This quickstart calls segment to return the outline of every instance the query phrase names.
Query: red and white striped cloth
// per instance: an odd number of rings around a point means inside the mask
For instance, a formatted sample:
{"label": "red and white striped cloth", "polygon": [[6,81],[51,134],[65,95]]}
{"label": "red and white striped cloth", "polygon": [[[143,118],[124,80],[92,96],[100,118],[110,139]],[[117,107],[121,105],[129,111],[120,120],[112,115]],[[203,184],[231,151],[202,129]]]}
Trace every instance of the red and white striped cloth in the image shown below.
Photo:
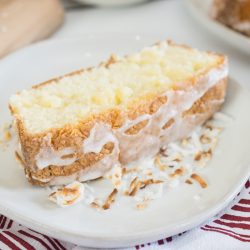
{"label": "red and white striped cloth", "polygon": [[[144,249],[148,248],[153,249],[175,249],[182,250],[200,249],[204,250],[209,249],[233,249],[237,250],[244,249],[250,249],[250,180],[248,180],[245,186],[230,205],[223,211],[200,227],[178,235],[159,240],[156,242],[135,246],[134,249]],[[86,248],[80,247],[70,243],[63,242],[34,231],[23,226],[0,214],[0,249],[3,250],[7,249],[16,250],[82,250]]]}

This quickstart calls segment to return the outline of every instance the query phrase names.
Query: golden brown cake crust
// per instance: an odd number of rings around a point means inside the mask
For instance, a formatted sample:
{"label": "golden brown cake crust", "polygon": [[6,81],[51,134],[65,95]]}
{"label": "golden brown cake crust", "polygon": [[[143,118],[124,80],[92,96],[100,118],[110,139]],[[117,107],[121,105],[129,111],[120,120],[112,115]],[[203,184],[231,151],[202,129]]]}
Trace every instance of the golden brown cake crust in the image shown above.
{"label": "golden brown cake crust", "polygon": [[[72,164],[67,166],[50,166],[44,169],[36,171],[32,171],[29,167],[26,167],[25,170],[30,182],[35,185],[43,186],[47,184],[31,177],[33,176],[44,179],[48,178],[52,176],[66,176],[70,175],[90,166],[101,159],[106,155],[110,154],[113,149],[113,143],[107,143],[103,148],[100,153],[89,153],[81,156],[81,158]],[[205,114],[205,120],[212,116],[214,112],[220,109],[221,103],[214,105],[209,101],[216,100],[223,100],[225,96],[227,83],[227,79],[223,79],[205,93],[200,99],[195,102],[191,108],[183,113],[183,116],[186,116],[200,114]],[[79,130],[81,129],[76,129],[77,132],[72,132],[72,128],[67,128],[64,132],[60,133],[56,130],[53,134],[53,138],[57,138],[53,142],[54,147],[57,148],[64,147],[63,145],[68,146],[76,143],[74,139],[77,139],[79,135],[83,137]],[[34,139],[36,141],[39,139],[35,138],[30,138],[25,135],[26,141],[24,138],[25,148],[31,149],[35,148],[34,143]],[[64,136],[66,136],[67,140],[65,140],[66,144],[63,144]],[[37,151],[33,151],[35,155]],[[134,130],[133,133],[137,133]],[[31,151],[29,151],[28,154],[29,155]],[[38,150],[40,147],[38,145]],[[72,144],[68,140],[70,140]]]}
{"label": "golden brown cake crust", "polygon": [[[98,122],[102,122],[110,126],[115,129],[121,127],[124,122],[128,118],[132,120],[143,114],[152,114],[156,112],[162,104],[166,103],[166,97],[159,96],[154,99],[150,101],[146,99],[142,100],[141,102],[134,105],[134,107],[130,106],[126,112],[120,109],[112,109],[104,112],[100,114],[94,115],[80,122],[76,125],[68,125],[61,128],[55,129],[51,129],[42,133],[34,134],[29,134],[25,128],[23,123],[20,118],[16,117],[16,126],[18,133],[19,139],[23,149],[22,154],[23,154],[26,165],[31,166],[35,166],[35,157],[38,153],[43,143],[44,138],[48,133],[52,135],[51,142],[55,150],[59,150],[68,147],[74,147],[80,149],[82,146],[82,141],[88,137],[93,126]],[[84,164],[82,167],[86,167],[94,163],[91,159],[93,157],[98,161],[101,159],[98,156],[92,153],[81,156],[81,163]],[[134,134],[136,129],[139,127],[134,128],[129,130],[127,134]],[[106,145],[106,149],[103,153],[110,153],[110,146]]]}

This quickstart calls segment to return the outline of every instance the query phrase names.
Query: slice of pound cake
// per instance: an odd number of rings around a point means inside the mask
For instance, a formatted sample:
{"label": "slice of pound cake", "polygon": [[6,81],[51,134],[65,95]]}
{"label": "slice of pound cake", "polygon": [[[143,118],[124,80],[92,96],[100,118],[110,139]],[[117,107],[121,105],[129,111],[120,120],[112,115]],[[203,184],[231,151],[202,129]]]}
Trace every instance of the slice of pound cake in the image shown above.
{"label": "slice of pound cake", "polygon": [[155,156],[163,145],[186,136],[189,132],[209,118],[219,109],[224,100],[227,82],[228,71],[227,60],[224,56],[209,52],[200,52],[187,46],[177,45],[167,41],[144,49],[137,53],[123,57],[112,56],[107,62],[101,63],[98,67],[85,69],[39,84],[28,90],[24,90],[11,97],[9,105],[14,118],[14,122],[21,148],[20,152],[16,152],[17,157],[23,165],[26,176],[33,185],[53,185],[68,184],[75,180],[82,181],[90,180],[102,176],[115,165],[119,164],[123,165],[141,158]]}

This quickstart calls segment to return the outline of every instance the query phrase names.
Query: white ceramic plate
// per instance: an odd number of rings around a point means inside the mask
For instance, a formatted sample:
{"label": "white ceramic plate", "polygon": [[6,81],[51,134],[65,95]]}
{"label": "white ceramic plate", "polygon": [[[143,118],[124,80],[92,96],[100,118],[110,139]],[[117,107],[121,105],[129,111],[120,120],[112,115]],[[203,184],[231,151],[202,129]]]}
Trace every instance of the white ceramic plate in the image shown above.
{"label": "white ceramic plate", "polygon": [[235,31],[222,24],[211,18],[209,13],[210,13],[211,0],[185,0],[186,4],[186,5],[194,18],[205,27],[214,34],[219,37],[226,42],[239,49],[246,53],[250,54],[250,38],[241,34],[241,33]]}
{"label": "white ceramic plate", "polygon": [[[202,189],[197,185],[182,185],[175,189],[168,191],[163,198],[152,202],[148,208],[142,211],[137,211],[131,204],[131,200],[124,198],[116,202],[110,210],[99,212],[80,204],[64,209],[58,207],[47,200],[48,191],[41,188],[33,187],[27,183],[22,170],[15,161],[13,155],[13,145],[6,152],[0,151],[1,164],[0,169],[0,212],[29,227],[54,237],[87,246],[96,247],[119,247],[130,246],[144,242],[148,242],[179,233],[192,228],[203,222],[227,205],[239,191],[249,175],[250,156],[249,151],[250,145],[249,134],[250,120],[248,107],[250,107],[250,94],[234,81],[230,81],[228,99],[222,111],[235,118],[222,134],[215,156],[207,167],[202,170],[201,174],[208,182],[208,189]],[[153,43],[153,38],[123,35],[111,36],[86,36],[82,39],[53,41],[43,42],[26,48],[12,55],[0,62],[0,124],[10,119],[7,108],[8,99],[10,95],[21,89],[54,76],[59,75],[84,66],[90,66],[106,58],[112,52],[126,53],[135,51],[145,45]],[[202,197],[199,201],[193,198],[198,194]],[[100,188],[106,189],[105,184],[98,184]]]}

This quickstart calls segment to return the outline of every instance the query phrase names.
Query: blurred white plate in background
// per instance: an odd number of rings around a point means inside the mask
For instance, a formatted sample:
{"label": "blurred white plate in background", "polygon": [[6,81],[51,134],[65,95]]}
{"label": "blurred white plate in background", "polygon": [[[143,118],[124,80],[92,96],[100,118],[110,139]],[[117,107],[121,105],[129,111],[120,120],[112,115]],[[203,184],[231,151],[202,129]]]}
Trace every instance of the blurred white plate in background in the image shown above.
{"label": "blurred white plate in background", "polygon": [[231,44],[232,46],[236,47],[246,53],[250,54],[250,38],[242,34],[231,29],[215,20],[213,20],[210,16],[210,9],[212,1],[213,0],[185,0],[186,4],[187,7],[193,17],[200,23],[210,31],[214,34],[219,37],[227,43]]}

